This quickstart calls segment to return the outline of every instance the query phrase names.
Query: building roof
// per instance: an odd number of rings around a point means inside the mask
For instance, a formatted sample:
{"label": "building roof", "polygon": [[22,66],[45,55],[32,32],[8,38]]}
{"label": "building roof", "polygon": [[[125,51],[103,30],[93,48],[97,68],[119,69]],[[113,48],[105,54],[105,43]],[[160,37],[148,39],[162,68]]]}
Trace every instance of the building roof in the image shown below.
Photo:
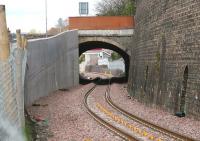
{"label": "building roof", "polygon": [[82,54],[97,54],[101,52],[107,54],[107,55],[111,56],[111,51],[107,50],[108,49],[97,48],[95,49],[93,49],[85,52]]}

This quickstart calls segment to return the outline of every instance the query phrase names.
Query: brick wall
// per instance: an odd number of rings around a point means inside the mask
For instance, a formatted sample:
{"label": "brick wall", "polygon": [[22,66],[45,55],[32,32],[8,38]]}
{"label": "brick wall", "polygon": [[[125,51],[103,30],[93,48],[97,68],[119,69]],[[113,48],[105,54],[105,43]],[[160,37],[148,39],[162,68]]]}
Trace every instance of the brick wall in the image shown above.
{"label": "brick wall", "polygon": [[155,105],[159,106],[173,113],[180,111],[185,111],[187,116],[190,116],[200,118],[200,44],[200,0],[178,0],[174,1],[164,0],[136,0],[137,8],[135,20],[136,21],[135,34],[135,43],[132,49],[129,84],[129,91],[130,95],[135,97],[140,101],[150,106]]}
{"label": "brick wall", "polygon": [[70,17],[69,20],[69,29],[89,30],[105,30],[126,29],[132,29],[134,25],[134,21],[132,16],[98,16],[96,17]]}

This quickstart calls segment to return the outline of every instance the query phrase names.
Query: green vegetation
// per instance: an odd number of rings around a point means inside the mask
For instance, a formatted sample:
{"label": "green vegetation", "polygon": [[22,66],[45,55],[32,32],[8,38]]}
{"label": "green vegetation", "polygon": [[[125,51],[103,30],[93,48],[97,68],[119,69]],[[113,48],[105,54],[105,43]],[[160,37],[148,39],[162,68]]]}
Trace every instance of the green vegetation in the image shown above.
{"label": "green vegetation", "polygon": [[85,61],[85,56],[86,55],[82,54],[81,55],[79,58],[79,64],[80,64]]}
{"label": "green vegetation", "polygon": [[111,59],[114,61],[115,60],[119,60],[117,59],[121,58],[121,54],[120,56],[117,52],[113,52],[111,55]]}
{"label": "green vegetation", "polygon": [[33,139],[33,125],[34,127],[33,122],[32,124],[30,120],[29,122],[27,118],[25,122],[25,126],[23,130],[23,131],[25,138],[26,141],[32,141]]}
{"label": "green vegetation", "polygon": [[36,29],[32,29],[27,33],[30,34],[40,34],[40,31],[37,31]]}
{"label": "green vegetation", "polygon": [[97,4],[96,10],[98,14],[96,15],[103,16],[133,16],[135,13],[135,4],[134,0],[103,0]]}

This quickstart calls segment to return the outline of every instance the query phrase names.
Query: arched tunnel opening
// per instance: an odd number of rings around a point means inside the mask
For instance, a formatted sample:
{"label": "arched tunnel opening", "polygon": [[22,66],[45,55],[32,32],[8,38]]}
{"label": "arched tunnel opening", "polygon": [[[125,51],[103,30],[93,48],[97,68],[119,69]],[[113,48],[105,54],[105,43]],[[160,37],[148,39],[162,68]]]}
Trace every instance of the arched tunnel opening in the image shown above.
{"label": "arched tunnel opening", "polygon": [[[117,53],[123,58],[125,67],[124,75],[123,75],[120,77],[116,77],[114,76],[110,78],[105,78],[103,79],[103,83],[105,83],[106,84],[111,78],[112,82],[119,83],[126,83],[128,80],[129,71],[130,57],[124,50],[120,48],[115,45],[106,42],[100,41],[86,41],[88,42],[80,43],[79,46],[79,57],[85,52],[90,51],[88,50],[103,49],[107,49]],[[99,80],[99,78],[98,77],[94,79],[88,79],[84,77],[79,73],[80,78],[79,80],[80,84],[87,84]],[[102,81],[102,79],[100,80]]]}

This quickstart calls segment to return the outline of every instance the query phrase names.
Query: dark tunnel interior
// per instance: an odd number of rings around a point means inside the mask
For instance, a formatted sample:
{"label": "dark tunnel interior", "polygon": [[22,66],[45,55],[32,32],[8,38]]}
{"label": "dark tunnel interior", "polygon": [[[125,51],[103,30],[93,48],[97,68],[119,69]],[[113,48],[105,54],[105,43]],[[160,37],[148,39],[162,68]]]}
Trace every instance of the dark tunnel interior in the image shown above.
{"label": "dark tunnel interior", "polygon": [[[83,53],[89,50],[98,48],[102,48],[112,50],[116,52],[121,55],[124,60],[125,64],[125,77],[119,78],[112,78],[112,81],[115,81],[117,83],[124,83],[128,81],[129,69],[130,61],[130,57],[125,51],[120,48],[116,46],[105,42],[97,41],[89,41],[87,42],[86,42],[79,44],[79,56]],[[80,77],[80,84],[86,84],[92,82],[89,80],[85,80],[85,79],[81,77],[81,74]]]}

